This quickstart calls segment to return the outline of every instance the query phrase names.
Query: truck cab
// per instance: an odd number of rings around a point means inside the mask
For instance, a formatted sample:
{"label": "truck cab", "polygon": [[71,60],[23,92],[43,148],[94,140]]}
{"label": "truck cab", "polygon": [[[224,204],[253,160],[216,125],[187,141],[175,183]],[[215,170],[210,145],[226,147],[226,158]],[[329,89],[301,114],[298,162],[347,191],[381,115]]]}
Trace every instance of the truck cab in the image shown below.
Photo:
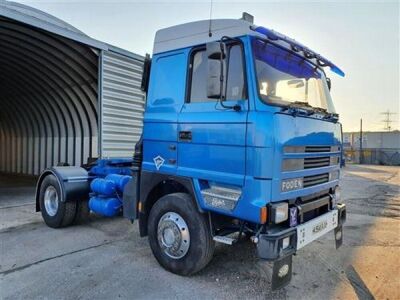
{"label": "truck cab", "polygon": [[272,263],[272,288],[279,288],[290,282],[292,270],[292,256],[308,243],[333,230],[337,248],[342,244],[342,226],[346,216],[346,206],[340,203],[341,128],[330,94],[331,83],[324,70],[328,68],[336,74],[344,76],[343,72],[330,61],[296,41],[272,30],[254,25],[247,14],[240,20],[227,19],[199,21],[160,30],[156,33],[153,54],[145,63],[142,86],[147,96],[142,137],[136,148],[134,162],[130,165],[132,178],[123,190],[123,215],[131,220],[139,219],[140,236],[148,236],[151,248],[159,263],[169,271],[183,275],[190,275],[204,268],[212,258],[215,241],[232,245],[243,236],[249,236],[256,246],[258,257]]}
{"label": "truck cab", "polygon": [[[339,179],[341,152],[341,129],[330,94],[330,82],[323,68],[328,67],[340,75],[345,75],[334,64],[304,46],[285,36],[242,19],[238,20],[213,20],[196,22],[159,30],[156,35],[148,83],[146,111],[144,115],[142,181],[141,195],[148,190],[153,177],[157,178],[154,183],[182,180],[188,182],[187,188],[198,209],[210,219],[214,240],[230,243],[225,234],[245,228],[250,229],[257,243],[259,256],[272,261],[289,257],[313,238],[340,226],[345,217],[345,206],[340,203]],[[141,234],[147,235],[146,216],[154,203],[148,204],[148,197],[141,197]],[[295,228],[312,221],[313,228],[303,227],[304,237]],[[337,236],[341,241],[341,231]]]}

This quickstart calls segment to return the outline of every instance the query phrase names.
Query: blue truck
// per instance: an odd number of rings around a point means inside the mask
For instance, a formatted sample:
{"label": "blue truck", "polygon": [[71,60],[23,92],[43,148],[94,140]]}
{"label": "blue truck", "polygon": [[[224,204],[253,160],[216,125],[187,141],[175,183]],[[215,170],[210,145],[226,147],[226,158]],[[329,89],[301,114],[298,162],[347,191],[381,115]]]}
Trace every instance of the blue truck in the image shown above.
{"label": "blue truck", "polygon": [[55,228],[67,226],[85,219],[90,211],[109,217],[121,214],[131,221],[138,220],[141,237],[148,236],[150,247],[159,264],[171,272],[182,275],[191,275],[205,267],[212,260],[215,242],[233,245],[242,237],[249,237],[256,247],[257,255],[272,266],[272,289],[282,288],[290,281],[292,273],[292,257],[300,249],[328,232],[333,232],[337,249],[342,243],[342,226],[346,218],[346,205],[341,203],[339,180],[341,161],[341,128],[330,94],[331,82],[324,71],[326,67],[340,76],[345,75],[335,64],[298,42],[273,30],[254,25],[251,15],[245,14],[240,20],[227,19],[199,21],[159,30],[156,34],[152,58],[147,55],[143,70],[142,89],[147,94],[142,136],[131,156],[115,159],[99,158],[81,166],[55,166],[43,171],[37,183],[36,206],[48,226]]}

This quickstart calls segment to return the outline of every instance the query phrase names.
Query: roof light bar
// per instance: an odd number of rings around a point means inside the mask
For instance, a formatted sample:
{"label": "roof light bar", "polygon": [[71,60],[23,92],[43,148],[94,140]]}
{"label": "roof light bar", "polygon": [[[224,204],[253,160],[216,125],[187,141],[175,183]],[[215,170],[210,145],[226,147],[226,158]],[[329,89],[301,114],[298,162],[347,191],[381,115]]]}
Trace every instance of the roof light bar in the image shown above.
{"label": "roof light bar", "polygon": [[305,58],[310,60],[313,59],[315,60],[315,63],[322,67],[329,66],[331,71],[344,78],[345,73],[338,67],[330,61],[303,45],[293,39],[273,30],[263,27],[255,27],[253,30],[266,36],[269,40],[276,41],[283,41],[289,46],[292,51],[297,52],[302,52],[302,54]]}

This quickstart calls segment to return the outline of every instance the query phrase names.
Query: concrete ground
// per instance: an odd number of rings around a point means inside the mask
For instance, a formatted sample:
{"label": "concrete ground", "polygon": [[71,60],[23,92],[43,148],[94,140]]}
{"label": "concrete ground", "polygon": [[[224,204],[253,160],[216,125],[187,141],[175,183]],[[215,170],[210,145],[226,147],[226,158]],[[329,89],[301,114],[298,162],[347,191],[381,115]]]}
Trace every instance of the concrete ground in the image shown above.
{"label": "concrete ground", "polygon": [[34,182],[28,179],[0,177],[0,299],[107,299],[118,298],[141,299],[212,299],[271,299],[400,299],[400,224],[399,167],[348,165],[342,179],[342,194],[348,206],[348,221],[345,226],[344,246],[336,252],[334,245],[333,234],[329,234],[299,251],[294,258],[293,279],[289,286],[277,292],[271,292],[263,262],[255,257],[254,246],[245,240],[233,247],[218,245],[213,261],[204,270],[192,277],[182,277],[169,273],[160,267],[153,257],[146,238],[138,237],[138,227],[121,218],[107,219],[93,218],[86,224],[57,230],[46,227],[39,213],[34,213]]}

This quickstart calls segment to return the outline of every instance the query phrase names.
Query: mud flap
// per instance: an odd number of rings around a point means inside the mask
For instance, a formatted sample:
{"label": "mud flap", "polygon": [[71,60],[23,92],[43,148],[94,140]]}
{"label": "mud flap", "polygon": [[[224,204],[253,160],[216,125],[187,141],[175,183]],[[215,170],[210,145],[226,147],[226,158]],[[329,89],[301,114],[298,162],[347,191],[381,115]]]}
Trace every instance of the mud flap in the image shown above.
{"label": "mud flap", "polygon": [[138,199],[138,179],[137,175],[133,176],[125,186],[123,194],[123,217],[129,219],[132,223],[136,219],[138,215],[137,211]]}
{"label": "mud flap", "polygon": [[292,255],[290,255],[276,261],[275,260],[273,264],[272,281],[272,290],[275,290],[280,289],[288,285],[291,280],[292,276]]}
{"label": "mud flap", "polygon": [[336,247],[336,249],[340,248],[342,246],[343,238],[343,229],[341,224],[334,229],[334,235]]}

